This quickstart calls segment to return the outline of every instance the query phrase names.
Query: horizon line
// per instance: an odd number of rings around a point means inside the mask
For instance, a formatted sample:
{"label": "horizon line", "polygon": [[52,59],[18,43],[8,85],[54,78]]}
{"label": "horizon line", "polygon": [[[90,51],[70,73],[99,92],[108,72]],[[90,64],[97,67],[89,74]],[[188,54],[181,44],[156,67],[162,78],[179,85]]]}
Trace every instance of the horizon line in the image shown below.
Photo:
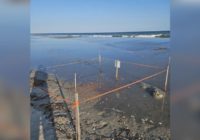
{"label": "horizon line", "polygon": [[145,32],[170,32],[170,30],[150,30],[148,31],[121,31],[107,32],[30,32],[30,34],[59,34],[57,33],[62,34],[79,34],[84,33],[82,34],[86,33],[90,34],[95,33],[125,33],[138,32],[142,32],[140,33]]}

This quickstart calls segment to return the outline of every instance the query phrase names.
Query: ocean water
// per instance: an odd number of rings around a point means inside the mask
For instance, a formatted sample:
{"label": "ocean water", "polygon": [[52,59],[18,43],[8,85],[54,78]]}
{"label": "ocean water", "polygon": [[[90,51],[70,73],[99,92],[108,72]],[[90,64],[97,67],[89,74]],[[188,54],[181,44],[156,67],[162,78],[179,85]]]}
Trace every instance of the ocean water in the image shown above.
{"label": "ocean water", "polygon": [[[49,35],[32,35],[31,40],[31,68],[36,69],[40,66],[44,66],[48,72],[56,72],[61,80],[64,80],[64,84],[69,82],[73,82],[74,74],[76,71],[78,84],[87,83],[98,83],[101,76],[102,88],[101,86],[100,92],[107,91],[116,87],[127,84],[153,74],[161,71],[167,67],[170,49],[169,44],[169,38],[165,38],[149,37],[112,37],[107,35],[105,36],[101,34],[101,36],[87,35],[68,37],[60,37],[60,35],[53,36]],[[169,126],[169,104],[168,104],[164,115],[164,119],[160,117],[161,102],[155,100],[142,90],[139,85],[118,92],[124,95],[119,99],[113,94],[108,96],[110,100],[104,99],[107,97],[100,99],[106,104],[97,104],[95,108],[101,110],[105,107],[111,108],[114,107],[128,113],[126,115],[137,114],[139,119],[142,117],[147,116],[156,121],[161,120],[165,120],[165,124]],[[164,88],[165,74],[165,73],[146,81],[147,83],[162,89]],[[114,65],[116,59],[120,60],[121,64],[119,71],[119,80],[115,81],[115,73],[116,69]],[[102,58],[101,63],[97,62],[100,54]]]}
{"label": "ocean water", "polygon": [[[120,72],[125,74],[123,76],[129,78],[131,74],[136,77],[140,77],[146,74],[158,71],[158,69],[156,69],[145,67],[141,67],[130,63],[137,63],[147,65],[151,65],[156,66],[161,68],[165,68],[168,62],[168,58],[170,50],[169,45],[169,38],[134,38],[112,37],[95,37],[87,36],[69,38],[49,37],[49,35],[44,35],[40,36],[36,35],[32,35],[31,40],[31,68],[34,69],[41,65],[44,67],[52,67],[47,70],[57,71],[61,78],[65,79],[69,79],[73,77],[73,73],[76,72],[81,75],[97,75],[99,66],[98,61],[98,55],[100,54],[102,58],[102,67],[103,71],[109,75],[113,75],[115,73],[114,60],[118,59],[118,60],[122,61],[121,64]],[[78,61],[87,61],[93,63],[87,64],[62,65],[73,62],[77,62]],[[131,69],[135,71],[132,73]],[[96,59],[96,61],[93,60]]]}

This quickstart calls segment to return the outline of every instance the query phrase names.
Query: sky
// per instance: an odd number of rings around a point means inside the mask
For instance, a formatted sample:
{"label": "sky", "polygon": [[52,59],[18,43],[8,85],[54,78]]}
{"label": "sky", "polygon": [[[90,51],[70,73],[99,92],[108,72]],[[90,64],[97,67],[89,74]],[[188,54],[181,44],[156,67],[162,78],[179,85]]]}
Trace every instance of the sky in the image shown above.
{"label": "sky", "polygon": [[170,0],[32,0],[31,3],[31,33],[73,33],[96,32],[120,32],[143,31],[155,31],[170,30]]}

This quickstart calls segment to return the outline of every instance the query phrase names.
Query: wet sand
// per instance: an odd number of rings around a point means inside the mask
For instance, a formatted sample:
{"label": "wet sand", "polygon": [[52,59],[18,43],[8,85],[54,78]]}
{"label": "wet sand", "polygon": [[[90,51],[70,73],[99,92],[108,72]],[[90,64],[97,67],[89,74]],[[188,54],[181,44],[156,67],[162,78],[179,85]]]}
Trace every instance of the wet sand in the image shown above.
{"label": "wet sand", "polygon": [[[138,137],[142,139],[154,139],[159,138],[166,139],[170,139],[169,118],[169,100],[167,100],[164,111],[161,113],[161,105],[162,101],[154,98],[147,92],[141,88],[141,84],[137,84],[121,91],[115,92],[103,97],[80,104],[80,115],[81,123],[82,139],[88,139],[86,138],[94,139],[98,138],[103,139],[110,138],[114,138],[116,132],[116,137],[126,138],[129,139]],[[60,128],[66,117],[63,118],[60,125],[57,124],[58,120],[54,118],[54,114],[52,119],[48,114],[46,118],[46,112],[42,116],[42,111],[36,107],[32,109],[32,121],[37,123],[33,123],[32,128],[34,133],[34,126],[38,127],[39,124],[41,130],[37,131],[40,132],[39,137],[46,135],[42,132],[42,128],[39,122],[33,118],[38,118],[37,112],[39,112],[39,119],[44,118],[45,120],[43,126],[49,128],[54,127],[55,131],[58,138],[62,138],[68,133],[66,128]],[[80,102],[99,94],[104,91],[109,89],[103,89],[104,85],[99,88],[98,83],[92,82],[88,83],[77,84],[78,89]],[[58,101],[63,102],[55,77],[51,75],[48,79],[47,82],[50,101],[49,106],[54,109],[51,111],[55,113],[55,108],[51,106]],[[74,87],[73,83],[67,83],[61,80],[60,81],[65,98],[71,112],[72,117],[75,120],[73,104],[74,100]],[[62,102],[61,109],[58,109],[61,114],[65,112],[62,108],[65,106]],[[53,120],[54,126],[58,127],[49,126],[49,120]],[[46,105],[41,109],[48,113],[48,108],[44,109]],[[46,134],[48,136],[52,136],[52,132],[51,135]],[[42,102],[39,103],[43,106]]]}

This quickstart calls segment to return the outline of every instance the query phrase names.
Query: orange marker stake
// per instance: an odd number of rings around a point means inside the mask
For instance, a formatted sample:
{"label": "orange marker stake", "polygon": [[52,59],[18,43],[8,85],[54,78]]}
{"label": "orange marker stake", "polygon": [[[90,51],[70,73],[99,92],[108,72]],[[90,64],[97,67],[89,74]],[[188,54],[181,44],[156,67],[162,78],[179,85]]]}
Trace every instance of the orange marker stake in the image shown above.
{"label": "orange marker stake", "polygon": [[75,109],[76,115],[76,135],[77,133],[76,138],[77,140],[81,140],[81,136],[80,121],[79,106],[78,91],[77,93],[76,82],[76,72],[75,75],[75,80],[74,78],[75,86],[75,105],[74,103],[75,107],[76,111]]}

